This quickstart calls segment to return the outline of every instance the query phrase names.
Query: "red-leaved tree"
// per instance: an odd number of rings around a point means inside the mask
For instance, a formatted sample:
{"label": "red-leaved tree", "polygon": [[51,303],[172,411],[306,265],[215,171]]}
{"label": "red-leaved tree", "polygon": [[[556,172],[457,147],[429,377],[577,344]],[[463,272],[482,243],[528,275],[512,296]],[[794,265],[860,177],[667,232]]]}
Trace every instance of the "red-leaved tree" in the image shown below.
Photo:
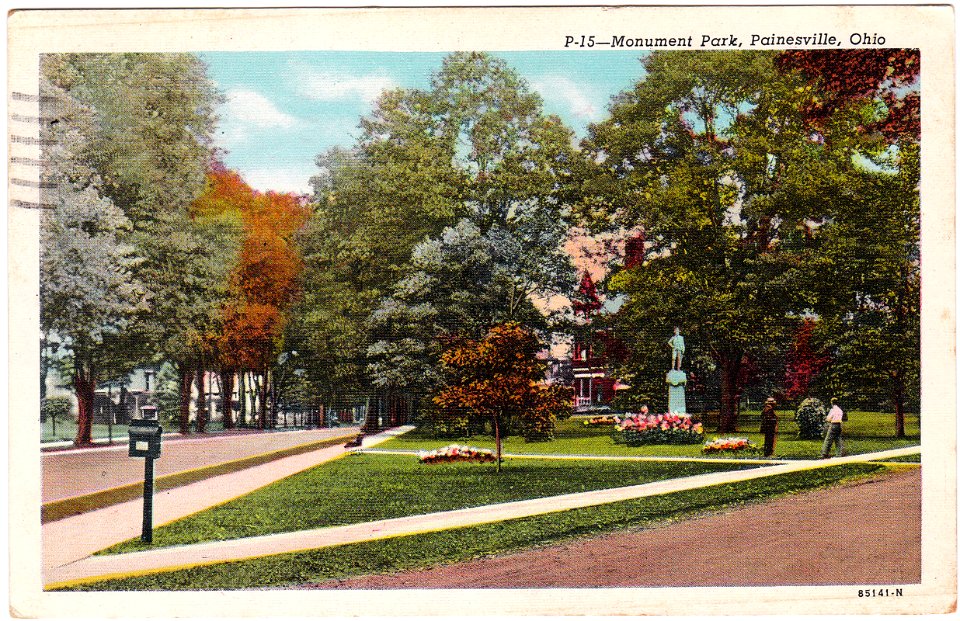
{"label": "red-leaved tree", "polygon": [[782,69],[797,70],[818,88],[818,94],[804,110],[804,115],[815,128],[822,129],[836,112],[846,106],[867,102],[879,104],[886,110],[861,128],[865,131],[881,133],[890,143],[906,136],[917,141],[920,136],[920,93],[915,87],[920,75],[920,52],[916,49],[845,49],[841,50],[792,50],[779,53],[776,61]]}
{"label": "red-leaved tree", "polygon": [[813,381],[830,360],[828,356],[814,349],[810,342],[816,326],[816,321],[812,319],[805,319],[796,330],[791,348],[787,355],[784,383],[785,396],[789,401],[806,396]]}
{"label": "red-leaved tree", "polygon": [[495,438],[498,473],[502,462],[502,439],[514,431],[520,431],[528,440],[549,437],[552,432],[557,416],[569,410],[570,392],[568,387],[542,385],[543,365],[535,358],[542,345],[534,333],[515,323],[506,323],[493,327],[482,340],[466,340],[444,352],[442,359],[445,381],[444,387],[434,396],[433,403],[443,410],[464,413],[491,421]]}

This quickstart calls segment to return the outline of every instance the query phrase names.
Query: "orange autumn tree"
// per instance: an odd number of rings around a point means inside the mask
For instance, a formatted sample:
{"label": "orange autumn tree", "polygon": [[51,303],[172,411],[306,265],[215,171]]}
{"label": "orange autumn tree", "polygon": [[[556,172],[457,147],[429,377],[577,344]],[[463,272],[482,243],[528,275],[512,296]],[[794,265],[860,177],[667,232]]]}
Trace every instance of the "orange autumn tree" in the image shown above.
{"label": "orange autumn tree", "polygon": [[535,356],[542,347],[535,333],[513,322],[494,326],[482,340],[465,340],[445,351],[441,357],[445,384],[433,398],[434,404],[443,411],[453,415],[472,416],[491,423],[496,443],[497,471],[501,471],[502,457],[502,438],[518,431],[528,440],[551,438],[556,419],[568,410],[571,396],[569,387],[542,385],[544,366]]}
{"label": "orange autumn tree", "polygon": [[241,371],[250,371],[258,376],[258,428],[268,427],[266,404],[270,377],[269,370],[280,348],[284,328],[289,318],[289,310],[299,294],[298,278],[303,266],[301,258],[292,241],[293,235],[305,224],[310,210],[295,194],[269,192],[254,194],[253,200],[242,211],[245,235],[238,263],[231,276],[231,287],[235,297],[225,310],[223,361]]}
{"label": "orange autumn tree", "polygon": [[[229,266],[223,273],[223,299],[216,309],[216,318],[201,330],[194,331],[187,345],[192,353],[191,367],[181,363],[181,373],[179,424],[181,433],[189,432],[191,383],[195,381],[197,393],[196,403],[197,409],[196,430],[204,433],[209,414],[207,410],[206,385],[207,370],[217,370],[221,379],[221,393],[226,394],[225,401],[228,406],[232,389],[232,374],[225,373],[221,365],[222,352],[220,348],[224,322],[223,306],[232,300],[233,294],[229,286],[229,274],[234,270],[238,255],[238,245],[246,235],[243,225],[243,211],[249,208],[256,194],[237,173],[228,170],[218,162],[213,162],[207,172],[204,190],[190,205],[190,214],[194,221],[227,228],[234,233],[228,237],[220,236],[219,241],[223,247],[218,248],[221,260],[229,262]],[[232,424],[229,406],[224,415],[224,424],[229,428]]]}
{"label": "orange autumn tree", "polygon": [[[269,192],[261,193],[251,188],[237,173],[215,163],[208,174],[207,191],[192,205],[196,214],[205,216],[233,214],[242,222],[243,238],[237,260],[229,276],[229,298],[221,310],[220,333],[212,336],[208,344],[218,368],[223,396],[224,427],[231,428],[236,424],[232,417],[234,378],[238,374],[250,373],[256,384],[259,404],[258,427],[265,427],[269,369],[279,348],[289,309],[299,292],[297,281],[303,263],[291,240],[307,219],[310,211],[295,194]],[[245,399],[245,391],[241,382],[241,399]]]}

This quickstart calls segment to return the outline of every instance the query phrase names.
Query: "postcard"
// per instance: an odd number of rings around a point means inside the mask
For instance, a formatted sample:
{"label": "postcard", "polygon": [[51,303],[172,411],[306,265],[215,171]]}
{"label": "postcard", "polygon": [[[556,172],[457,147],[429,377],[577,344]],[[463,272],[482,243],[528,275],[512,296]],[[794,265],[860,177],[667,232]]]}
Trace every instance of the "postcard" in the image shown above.
{"label": "postcard", "polygon": [[915,614],[956,612],[955,78],[952,10],[942,6],[673,6],[14,10],[8,16],[8,173],[10,613],[17,617],[382,616]]}

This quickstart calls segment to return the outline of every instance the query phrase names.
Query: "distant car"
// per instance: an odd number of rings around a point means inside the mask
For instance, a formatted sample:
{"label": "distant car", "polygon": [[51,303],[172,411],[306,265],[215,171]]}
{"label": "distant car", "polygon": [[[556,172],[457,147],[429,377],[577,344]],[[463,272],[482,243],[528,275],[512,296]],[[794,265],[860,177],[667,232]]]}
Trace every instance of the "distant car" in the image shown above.
{"label": "distant car", "polygon": [[607,415],[621,415],[625,412],[614,410],[609,406],[605,405],[585,405],[583,406],[578,406],[573,409],[573,416],[585,416],[589,417]]}

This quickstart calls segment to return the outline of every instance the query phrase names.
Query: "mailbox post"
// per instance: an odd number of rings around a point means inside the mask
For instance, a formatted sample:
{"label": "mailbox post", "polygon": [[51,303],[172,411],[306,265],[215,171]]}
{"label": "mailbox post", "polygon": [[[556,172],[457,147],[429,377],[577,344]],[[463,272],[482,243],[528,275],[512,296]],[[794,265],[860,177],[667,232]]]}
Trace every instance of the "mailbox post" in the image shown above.
{"label": "mailbox post", "polygon": [[152,522],[154,478],[154,460],[161,455],[161,438],[162,430],[156,416],[157,407],[153,406],[142,406],[140,419],[130,419],[129,434],[129,457],[145,457],[143,504],[143,516],[141,541],[145,543],[152,543]]}

